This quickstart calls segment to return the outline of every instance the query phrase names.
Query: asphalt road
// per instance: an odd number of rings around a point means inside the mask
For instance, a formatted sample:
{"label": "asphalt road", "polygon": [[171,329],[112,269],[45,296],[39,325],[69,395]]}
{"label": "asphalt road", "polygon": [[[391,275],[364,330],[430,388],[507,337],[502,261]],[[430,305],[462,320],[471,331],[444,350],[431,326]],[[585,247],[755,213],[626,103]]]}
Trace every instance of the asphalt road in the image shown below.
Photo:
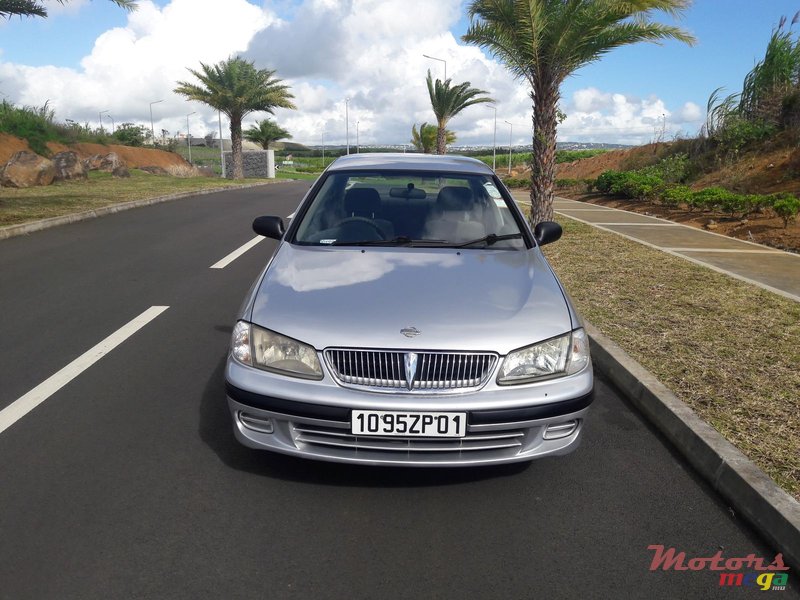
{"label": "asphalt road", "polygon": [[[757,555],[771,560],[775,554],[713,493],[651,428],[601,379],[581,448],[573,455],[503,468],[447,470],[375,469],[308,462],[246,449],[235,443],[225,401],[222,368],[235,311],[276,245],[266,239],[222,269],[208,268],[255,236],[249,226],[256,215],[292,213],[309,183],[296,183],[225,192],[167,203],[0,241],[0,411],[26,395],[57,372],[152,306],[169,307],[0,433],[0,599],[129,598],[729,598],[759,591],[720,588],[718,574],[710,571],[649,571],[653,544],[674,547],[692,557]],[[780,597],[797,596],[796,574],[789,573],[793,586]]]}

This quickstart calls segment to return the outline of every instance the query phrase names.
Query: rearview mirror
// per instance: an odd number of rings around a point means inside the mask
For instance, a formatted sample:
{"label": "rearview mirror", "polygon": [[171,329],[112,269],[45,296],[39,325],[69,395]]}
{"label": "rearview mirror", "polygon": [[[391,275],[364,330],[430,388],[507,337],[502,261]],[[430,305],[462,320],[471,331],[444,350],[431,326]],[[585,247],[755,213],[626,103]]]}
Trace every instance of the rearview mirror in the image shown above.
{"label": "rearview mirror", "polygon": [[563,232],[562,228],[558,223],[551,221],[544,221],[537,224],[534,229],[534,235],[537,242],[540,246],[559,240]]}
{"label": "rearview mirror", "polygon": [[280,240],[285,232],[285,228],[281,217],[275,216],[262,216],[255,219],[252,226],[254,231],[258,234],[273,239]]}

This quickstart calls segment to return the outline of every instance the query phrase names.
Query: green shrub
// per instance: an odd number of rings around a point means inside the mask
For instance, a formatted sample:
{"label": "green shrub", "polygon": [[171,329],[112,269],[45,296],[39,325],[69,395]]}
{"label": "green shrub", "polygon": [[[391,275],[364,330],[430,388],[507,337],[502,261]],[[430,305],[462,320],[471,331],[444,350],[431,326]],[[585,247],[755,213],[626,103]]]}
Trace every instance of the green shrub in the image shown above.
{"label": "green shrub", "polygon": [[724,125],[714,134],[713,139],[718,147],[718,155],[737,156],[742,149],[752,144],[769,138],[775,131],[775,125],[759,120],[750,120],[737,116],[732,116],[724,121]]}
{"label": "green shrub", "polygon": [[650,198],[656,195],[664,187],[664,182],[659,176],[635,172],[624,172],[611,186],[611,193],[621,195],[633,199],[641,199]]}
{"label": "green shrub", "polygon": [[568,188],[577,186],[582,182],[578,180],[573,178],[565,178],[561,179],[555,179],[555,188]]}
{"label": "green shrub", "polygon": [[54,111],[48,107],[47,103],[40,108],[27,106],[23,107],[18,107],[4,100],[0,106],[0,131],[27,140],[30,147],[34,152],[43,156],[47,156],[51,153],[45,144],[49,141],[55,141],[58,137],[54,122]]}
{"label": "green shrub", "polygon": [[775,195],[765,195],[752,194],[743,196],[743,216],[760,212],[764,209],[772,206],[776,200]]}
{"label": "green shrub", "polygon": [[126,122],[117,127],[112,137],[115,141],[121,144],[134,147],[139,147],[144,145],[145,140],[149,137],[150,133],[148,129],[144,126]]}
{"label": "green shrub", "polygon": [[607,170],[600,174],[595,181],[595,187],[600,193],[607,194],[612,193],[611,190],[615,183],[624,177],[624,173],[612,170]]}
{"label": "green shrub", "polygon": [[528,178],[522,178],[508,177],[502,180],[506,186],[510,188],[530,188],[531,180]]}
{"label": "green shrub", "polygon": [[664,188],[660,195],[660,199],[663,204],[670,207],[677,207],[683,204],[690,205],[693,192],[688,186],[680,185],[672,185]]}
{"label": "green shrub", "polygon": [[636,171],[643,174],[656,175],[666,183],[682,183],[686,181],[689,169],[690,162],[687,154],[683,153],[678,153],[667,157],[661,160],[656,164]]}
{"label": "green shrub", "polygon": [[798,214],[800,211],[800,199],[790,195],[781,195],[783,196],[775,201],[772,207],[776,214],[783,220],[785,228],[788,228],[789,223],[797,219]]}
{"label": "green shrub", "polygon": [[690,208],[699,208],[705,210],[717,210],[724,205],[728,205],[730,196],[735,194],[721,187],[710,187],[693,193],[689,203]]}

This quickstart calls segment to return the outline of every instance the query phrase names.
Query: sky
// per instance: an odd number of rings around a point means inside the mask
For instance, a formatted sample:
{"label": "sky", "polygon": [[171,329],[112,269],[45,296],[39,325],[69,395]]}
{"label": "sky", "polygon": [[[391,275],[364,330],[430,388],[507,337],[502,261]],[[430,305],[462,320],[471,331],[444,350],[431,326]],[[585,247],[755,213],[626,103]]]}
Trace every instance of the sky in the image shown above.
{"label": "sky", "polygon": [[[480,49],[460,41],[468,26],[466,0],[140,0],[138,10],[128,13],[107,0],[46,0],[49,18],[0,19],[0,97],[14,104],[54,109],[57,121],[70,121],[108,128],[127,122],[145,125],[160,133],[200,136],[220,130],[215,110],[172,93],[178,81],[195,81],[189,70],[239,55],[274,73],[291,87],[297,109],[252,114],[244,119],[245,128],[263,118],[274,118],[297,142],[314,145],[347,143],[348,127],[350,144],[399,144],[409,143],[412,125],[435,122],[424,83],[428,68],[436,78],[450,77],[455,84],[466,81],[494,97],[496,110],[488,105],[471,106],[452,119],[448,127],[458,135],[456,145],[531,144],[531,103],[526,82],[514,79],[500,62]],[[634,144],[697,134],[703,123],[710,93],[722,86],[727,94],[740,91],[744,77],[762,57],[770,36],[783,14],[790,20],[800,8],[800,0],[696,0],[677,24],[698,38],[694,47],[672,41],[661,44],[640,44],[614,50],[595,63],[583,67],[561,85],[561,110],[568,116],[559,128],[558,141]],[[223,115],[223,137],[229,137],[228,124]]]}

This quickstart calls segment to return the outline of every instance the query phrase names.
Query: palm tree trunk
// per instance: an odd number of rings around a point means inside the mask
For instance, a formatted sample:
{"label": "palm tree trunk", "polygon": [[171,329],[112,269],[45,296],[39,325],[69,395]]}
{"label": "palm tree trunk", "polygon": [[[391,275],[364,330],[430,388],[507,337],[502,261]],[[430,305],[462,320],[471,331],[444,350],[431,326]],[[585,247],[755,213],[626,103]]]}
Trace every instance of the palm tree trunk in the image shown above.
{"label": "palm tree trunk", "polygon": [[446,124],[441,124],[441,122],[438,126],[437,134],[436,153],[440,155],[446,154]]}
{"label": "palm tree trunk", "polygon": [[244,179],[243,167],[242,144],[242,133],[241,118],[233,114],[230,119],[231,140],[232,150],[232,179]]}
{"label": "palm tree trunk", "polygon": [[534,83],[531,95],[533,102],[533,131],[531,167],[531,223],[535,225],[540,222],[553,219],[553,206],[556,159],[556,143],[558,118],[557,109],[560,96],[558,83],[539,73],[539,78]]}

